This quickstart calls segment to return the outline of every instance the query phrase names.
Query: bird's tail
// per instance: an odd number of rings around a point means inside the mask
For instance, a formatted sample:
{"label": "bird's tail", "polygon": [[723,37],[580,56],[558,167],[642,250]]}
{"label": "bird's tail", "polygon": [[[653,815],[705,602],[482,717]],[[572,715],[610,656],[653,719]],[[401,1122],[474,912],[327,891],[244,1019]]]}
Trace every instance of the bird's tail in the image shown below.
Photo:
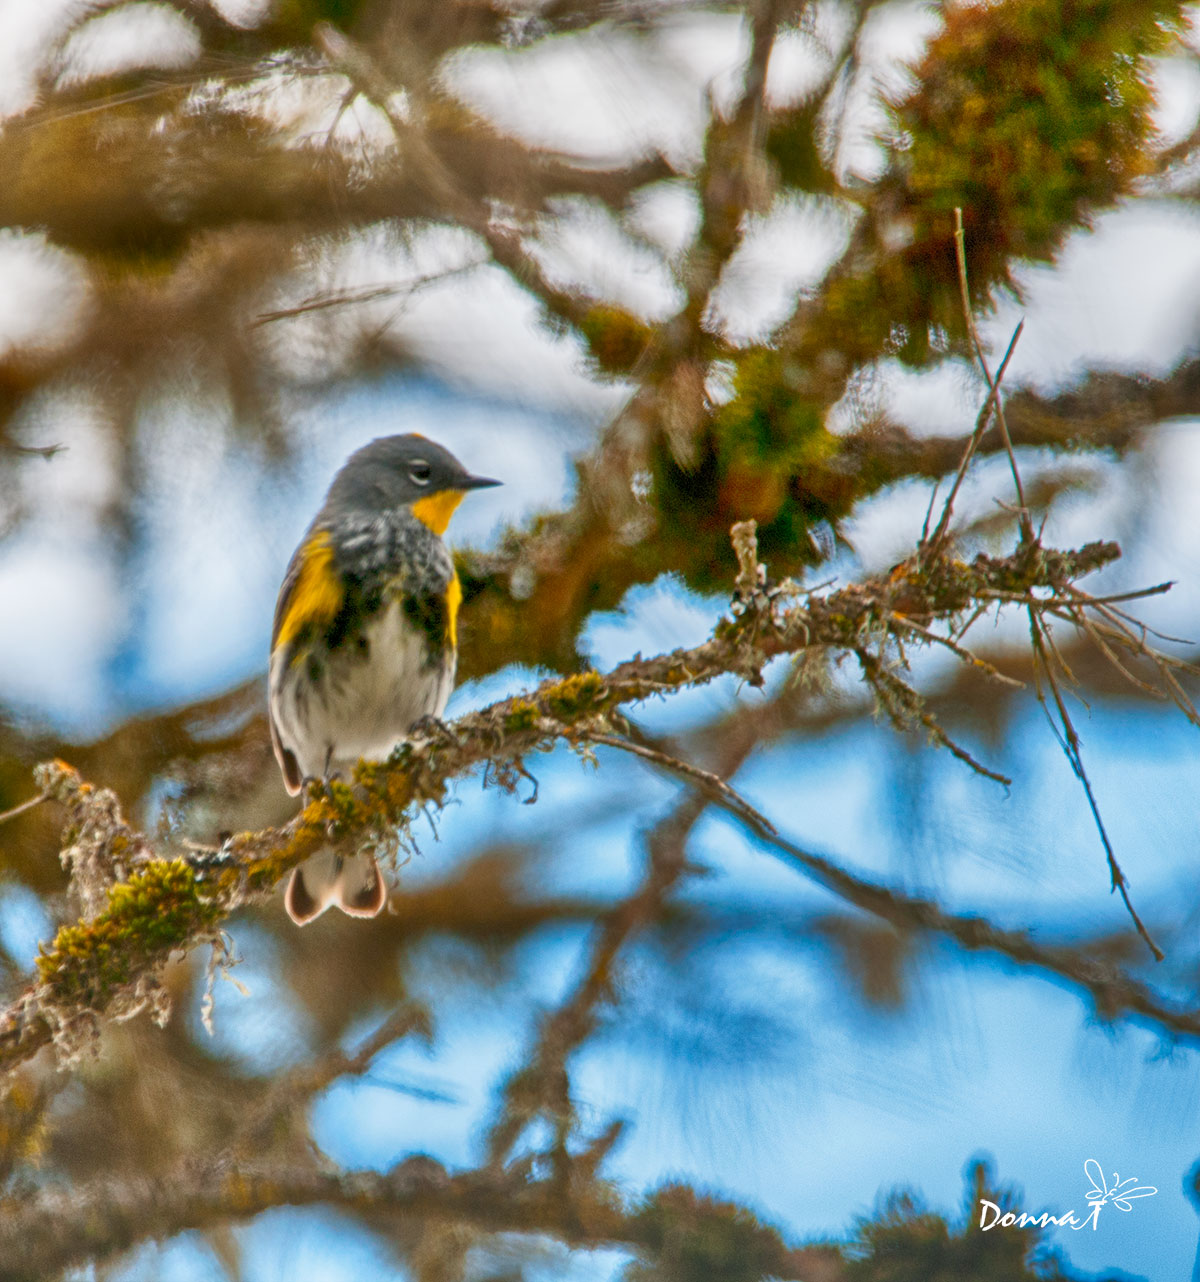
{"label": "bird's tail", "polygon": [[378,914],[386,902],[386,885],[375,857],[370,852],[347,857],[323,850],[292,872],[285,895],[285,907],[292,920],[299,925],[305,925],[314,920],[332,905],[345,913],[358,917],[372,917]]}

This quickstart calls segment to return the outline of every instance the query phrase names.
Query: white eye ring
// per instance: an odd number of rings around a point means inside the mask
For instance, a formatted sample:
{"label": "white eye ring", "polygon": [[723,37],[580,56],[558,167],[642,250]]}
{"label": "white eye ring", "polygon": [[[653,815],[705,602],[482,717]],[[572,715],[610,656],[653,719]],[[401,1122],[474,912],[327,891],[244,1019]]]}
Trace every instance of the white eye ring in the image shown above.
{"label": "white eye ring", "polygon": [[410,479],[416,484],[422,486],[428,485],[430,481],[430,465],[424,460],[418,459],[411,462],[409,471]]}

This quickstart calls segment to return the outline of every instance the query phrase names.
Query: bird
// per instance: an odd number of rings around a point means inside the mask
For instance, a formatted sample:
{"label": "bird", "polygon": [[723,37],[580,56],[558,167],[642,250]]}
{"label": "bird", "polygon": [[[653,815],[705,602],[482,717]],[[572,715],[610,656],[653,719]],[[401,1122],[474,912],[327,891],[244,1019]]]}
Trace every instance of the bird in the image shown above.
{"label": "bird", "polygon": [[[440,718],[454,686],[457,660],[457,617],[463,591],[443,537],[452,514],[469,491],[499,485],[499,481],[470,474],[446,448],[416,433],[379,437],[351,454],[333,479],[323,503],[292,556],[279,591],[273,622],[268,678],[268,717],[272,744],[288,793],[297,796],[308,781],[348,777],[358,760],[383,761],[420,721]],[[333,905],[356,918],[376,916],[386,902],[385,882],[373,853],[345,856],[324,850],[293,870],[285,894],[285,911],[298,926],[308,924]]]}

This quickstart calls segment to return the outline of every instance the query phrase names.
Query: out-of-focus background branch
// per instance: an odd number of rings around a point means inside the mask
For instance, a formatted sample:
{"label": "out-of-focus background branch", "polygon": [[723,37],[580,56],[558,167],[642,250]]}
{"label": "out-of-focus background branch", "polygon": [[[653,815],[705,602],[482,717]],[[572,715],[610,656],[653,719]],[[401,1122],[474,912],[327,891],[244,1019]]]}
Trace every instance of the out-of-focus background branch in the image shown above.
{"label": "out-of-focus background branch", "polygon": [[[9,1047],[58,1043],[15,1069],[0,1109],[0,1277],[51,1277],[90,1267],[124,1278],[882,1278],[898,1259],[916,1276],[1183,1275],[1196,1233],[1184,1195],[1196,1023],[1195,732],[1186,721],[1200,629],[1195,281],[1200,82],[1192,8],[1174,3],[1014,0],[988,5],[756,0],[727,4],[350,0],[56,0],[0,13],[0,813],[36,795],[36,764],[63,757],[93,791],[38,805],[0,824],[0,972]],[[228,834],[297,831],[265,734],[262,669],[272,602],[288,554],[341,458],[371,435],[422,430],[506,486],[465,504],[452,529],[464,589],[456,725],[486,728],[489,705],[544,748],[563,733],[577,751],[504,751],[441,746],[451,804],[384,816],[406,834],[387,915],[296,930],[262,895],[299,853]],[[994,371],[1022,314],[1002,408],[1042,547],[1120,544],[1122,555],[1065,567],[1022,540],[1002,431],[986,413],[944,547],[917,546],[928,510],[935,521],[986,397],[964,325],[953,211],[964,217],[965,279]],[[1161,1190],[1088,1234],[977,1229],[980,1199],[1032,1210],[1081,1204],[1085,1158]],[[716,628],[723,677],[663,700],[580,711],[578,673],[650,671],[642,655],[699,654]],[[81,988],[50,1023],[23,998],[73,956],[97,963],[120,997],[97,1045]],[[1087,776],[1132,902],[1167,959],[1156,966],[1110,887],[1088,804],[1034,694]],[[749,590],[728,532],[752,519],[768,581]],[[230,858],[274,861],[240,908]],[[981,1150],[1026,1191],[999,1189]],[[370,786],[338,822],[365,823]],[[1003,584],[971,567],[1010,565]]]}

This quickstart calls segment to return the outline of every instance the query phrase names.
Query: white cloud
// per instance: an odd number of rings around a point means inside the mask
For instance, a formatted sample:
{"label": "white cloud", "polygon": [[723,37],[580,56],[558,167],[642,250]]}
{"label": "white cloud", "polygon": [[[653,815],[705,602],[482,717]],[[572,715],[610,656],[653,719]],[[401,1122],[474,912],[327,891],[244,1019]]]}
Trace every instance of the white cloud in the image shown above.
{"label": "white cloud", "polygon": [[729,105],[739,90],[748,39],[737,16],[708,14],[674,17],[646,38],[610,27],[578,35],[550,38],[527,48],[507,51],[479,48],[462,51],[450,61],[443,74],[452,90],[503,128],[538,145],[588,157],[599,163],[615,163],[658,150],[684,166],[699,160],[710,95],[719,107]]}
{"label": "white cloud", "polygon": [[1005,378],[1009,387],[1029,382],[1045,388],[1062,384],[1088,366],[1105,366],[1156,374],[1167,372],[1193,344],[1198,316],[1195,303],[1200,273],[1200,219],[1177,204],[1122,206],[1098,220],[1095,231],[1073,234],[1055,267],[1026,267],[1017,274],[1025,296],[1025,303],[1005,302],[981,324],[981,333],[998,361],[1022,315],[1028,320]]}
{"label": "white cloud", "polygon": [[0,229],[0,359],[16,348],[52,347],[66,341],[83,319],[89,296],[86,272],[74,256],[48,243],[44,235]]}
{"label": "white cloud", "polygon": [[43,0],[39,4],[26,0],[0,0],[0,118],[19,113],[31,105],[35,97],[37,78],[50,49],[88,7],[80,0]]}
{"label": "white cloud", "polygon": [[144,67],[177,68],[188,66],[200,56],[201,48],[200,37],[193,23],[172,7],[146,0],[120,6],[86,22],[70,35],[62,50],[59,83],[64,85]]}
{"label": "white cloud", "polygon": [[786,198],[776,202],[767,214],[750,218],[741,244],[730,260],[712,297],[712,305],[724,329],[735,343],[765,340],[772,329],[783,322],[795,307],[797,294],[814,289],[847,244],[854,218],[850,209],[833,201],[813,198]]}
{"label": "white cloud", "polygon": [[217,11],[223,19],[233,25],[245,28],[252,28],[266,19],[272,7],[272,0],[209,0],[211,7]]}
{"label": "white cloud", "polygon": [[50,712],[62,724],[94,728],[105,685],[104,666],[122,626],[122,611],[108,558],[101,551],[47,535],[11,541],[0,561],[0,599],[6,603],[6,626],[0,630],[0,699],[17,708]]}

